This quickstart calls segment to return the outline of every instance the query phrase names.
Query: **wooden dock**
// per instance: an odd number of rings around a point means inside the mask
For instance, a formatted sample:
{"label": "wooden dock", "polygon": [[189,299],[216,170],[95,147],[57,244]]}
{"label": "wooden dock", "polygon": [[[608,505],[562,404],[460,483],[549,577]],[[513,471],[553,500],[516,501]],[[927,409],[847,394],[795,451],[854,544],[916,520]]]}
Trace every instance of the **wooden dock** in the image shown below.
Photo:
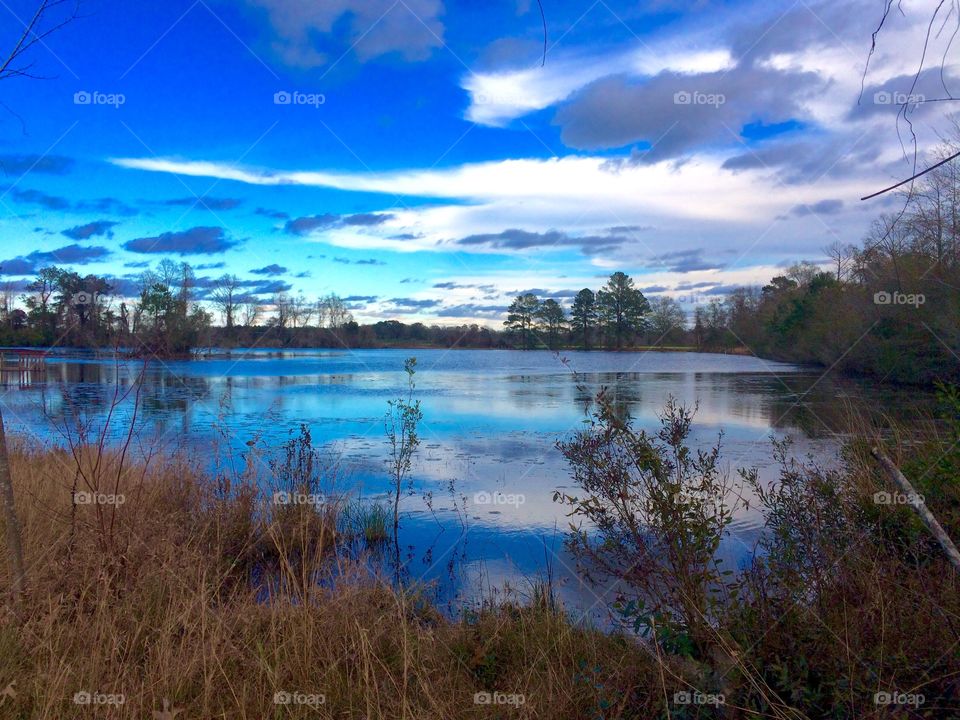
{"label": "wooden dock", "polygon": [[46,351],[40,350],[20,350],[2,349],[0,353],[0,382],[4,385],[10,384],[15,378],[18,385],[23,387],[42,383],[45,378],[45,371]]}

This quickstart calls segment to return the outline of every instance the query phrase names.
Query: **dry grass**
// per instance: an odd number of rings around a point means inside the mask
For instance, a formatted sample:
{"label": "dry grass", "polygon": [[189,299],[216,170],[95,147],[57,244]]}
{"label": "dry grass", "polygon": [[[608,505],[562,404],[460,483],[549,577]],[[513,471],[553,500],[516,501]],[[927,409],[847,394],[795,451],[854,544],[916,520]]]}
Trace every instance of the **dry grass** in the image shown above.
{"label": "dry grass", "polygon": [[[0,692],[11,683],[14,697],[0,695],[0,717],[46,720],[80,717],[143,718],[162,709],[165,698],[178,718],[431,718],[510,717],[537,718],[650,717],[665,693],[649,656],[639,646],[620,637],[574,627],[547,605],[494,607],[458,622],[443,618],[414,591],[398,591],[340,551],[332,509],[290,508],[279,514],[255,490],[242,484],[223,490],[181,457],[118,471],[118,457],[85,450],[76,455],[15,446],[11,457],[28,565],[27,616],[17,619],[8,608],[0,620]],[[125,495],[122,506],[75,505],[71,498],[78,467],[84,468],[76,489]],[[488,691],[523,696],[523,705],[476,705],[474,694]],[[123,704],[77,705],[73,696],[82,693],[123,695]],[[276,704],[277,692],[323,697],[323,704]],[[0,555],[0,587],[10,586],[6,558]],[[317,582],[337,575],[338,583]]]}

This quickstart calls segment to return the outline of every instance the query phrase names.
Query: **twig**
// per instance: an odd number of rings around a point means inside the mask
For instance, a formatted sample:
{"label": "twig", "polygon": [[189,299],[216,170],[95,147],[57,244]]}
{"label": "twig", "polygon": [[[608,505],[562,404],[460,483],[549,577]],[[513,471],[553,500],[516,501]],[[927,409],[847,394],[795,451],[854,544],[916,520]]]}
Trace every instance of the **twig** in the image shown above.
{"label": "twig", "polygon": [[910,182],[943,165],[960,156],[960,152],[956,153],[916,174],[896,184],[874,193],[861,198],[861,201],[868,200],[888,192]]}

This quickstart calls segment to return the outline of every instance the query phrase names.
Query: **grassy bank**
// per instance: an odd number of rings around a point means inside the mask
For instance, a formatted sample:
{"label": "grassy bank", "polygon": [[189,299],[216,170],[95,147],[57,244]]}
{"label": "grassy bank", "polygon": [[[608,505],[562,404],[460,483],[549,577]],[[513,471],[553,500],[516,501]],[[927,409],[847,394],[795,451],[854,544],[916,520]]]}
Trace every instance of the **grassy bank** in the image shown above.
{"label": "grassy bank", "polygon": [[[38,720],[89,717],[142,718],[163,707],[164,698],[186,718],[457,718],[504,716],[562,718],[653,712],[662,692],[650,684],[654,664],[636,644],[619,637],[574,627],[547,603],[489,608],[454,622],[444,618],[414,590],[401,591],[364,569],[345,548],[352,539],[335,519],[341,508],[290,506],[280,511],[247,486],[220,487],[180,457],[124,469],[117,484],[117,456],[84,455],[82,474],[100,482],[94,490],[79,481],[79,490],[124,498],[123,505],[72,504],[76,466],[68,452],[31,450],[19,444],[11,456],[29,568],[28,601],[20,619],[8,605],[0,623],[0,691],[11,686],[14,696],[0,697],[0,717]],[[474,702],[476,693],[497,693],[498,705]],[[0,586],[9,588],[8,564],[3,556]],[[109,702],[122,693],[123,705]]]}
{"label": "grassy bank", "polygon": [[[288,486],[264,487],[245,469],[211,478],[185,457],[156,458],[146,467],[87,446],[75,452],[39,449],[14,441],[11,459],[28,567],[26,601],[20,609],[6,596],[0,621],[0,719],[143,718],[168,706],[180,718],[722,718],[960,717],[960,578],[907,505],[876,500],[891,489],[863,442],[852,442],[837,469],[795,461],[780,447],[782,474],[775,487],[752,482],[767,527],[761,551],[749,568],[727,571],[711,560],[725,525],[710,494],[721,486],[709,455],[685,454],[683,415],[667,423],[658,437],[634,432],[624,420],[600,416],[582,436],[563,447],[580,487],[570,506],[610,510],[599,534],[580,537],[584,570],[613,569],[624,582],[617,607],[638,633],[608,633],[574,625],[542,587],[527,604],[490,604],[454,620],[442,615],[416,587],[398,587],[364,561],[389,534],[387,513],[328,495],[321,503],[277,505],[271,493],[312,489],[287,472]],[[886,427],[886,449],[914,483],[950,535],[960,538],[960,399],[953,395],[945,421],[906,432]],[[11,587],[8,558],[0,554],[0,588]]]}

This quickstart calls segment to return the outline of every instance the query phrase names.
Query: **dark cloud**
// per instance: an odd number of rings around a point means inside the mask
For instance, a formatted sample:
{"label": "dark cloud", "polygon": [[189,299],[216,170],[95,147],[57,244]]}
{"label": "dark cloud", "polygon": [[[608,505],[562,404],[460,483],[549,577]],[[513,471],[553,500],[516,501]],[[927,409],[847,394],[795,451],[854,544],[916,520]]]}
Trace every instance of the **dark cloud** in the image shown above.
{"label": "dark cloud", "polygon": [[419,239],[424,236],[419,233],[404,233],[390,236],[390,239],[401,240],[410,240]]}
{"label": "dark cloud", "polygon": [[110,255],[110,251],[106,247],[96,246],[87,247],[76,244],[72,244],[47,252],[34,251],[25,257],[32,259],[39,265],[59,263],[80,265],[101,260]]}
{"label": "dark cloud", "polygon": [[150,261],[141,261],[137,262],[130,262],[124,263],[124,267],[133,269],[146,268],[150,266]]}
{"label": "dark cloud", "polygon": [[664,267],[672,272],[684,273],[703,270],[720,269],[724,265],[702,259],[703,249],[694,249],[693,250],[675,251],[655,256],[651,260],[652,264]]}
{"label": "dark cloud", "polygon": [[654,228],[651,226],[628,225],[624,226],[616,226],[605,229],[607,233],[616,235],[625,234],[630,234],[650,231]]}
{"label": "dark cloud", "polygon": [[254,210],[254,214],[276,219],[281,219],[285,220],[291,218],[287,212],[259,207]]}
{"label": "dark cloud", "polygon": [[397,54],[410,62],[428,59],[433,49],[443,45],[444,27],[440,17],[445,10],[442,0],[405,0],[402,10],[389,0],[344,0],[334,3],[291,3],[286,0],[258,0],[257,5],[266,10],[268,20],[276,35],[270,44],[286,64],[303,68],[321,67],[341,55],[352,54],[362,62],[387,54]]}
{"label": "dark cloud", "polygon": [[363,226],[374,226],[382,224],[392,219],[394,215],[390,213],[361,213],[342,217],[343,221],[346,225]]}
{"label": "dark cloud", "polygon": [[70,171],[74,162],[72,158],[54,155],[18,154],[1,154],[0,159],[0,174],[21,176],[30,173],[39,173],[57,175],[63,175]]}
{"label": "dark cloud", "polygon": [[814,214],[819,215],[834,214],[842,209],[844,204],[842,200],[838,199],[826,199],[810,205],[804,204],[795,206],[791,211],[794,215],[802,217]]}
{"label": "dark cloud", "polygon": [[63,235],[75,240],[84,240],[94,236],[104,235],[110,238],[114,237],[113,236],[112,228],[118,224],[117,222],[104,220],[99,220],[75,227],[62,231]]}
{"label": "dark cloud", "polygon": [[94,200],[88,200],[72,203],[65,197],[51,195],[34,189],[27,189],[9,188],[8,191],[13,199],[25,203],[35,204],[53,210],[65,210],[72,209],[77,212],[104,214],[113,214],[127,216],[137,215],[139,211],[115,198],[101,198]]}
{"label": "dark cloud", "polygon": [[251,269],[249,272],[253,274],[262,275],[275,276],[282,275],[288,272],[288,268],[275,264],[256,269]]}
{"label": "dark cloud", "polygon": [[437,311],[435,314],[440,317],[453,317],[498,316],[507,312],[509,306],[503,305],[460,304],[458,305],[445,307]]}
{"label": "dark cloud", "polygon": [[10,193],[14,199],[20,202],[40,205],[48,209],[55,210],[64,210],[70,208],[70,202],[65,198],[58,196],[52,196],[40,191],[32,189],[23,190],[13,189]]}
{"label": "dark cloud", "polygon": [[703,282],[684,282],[677,284],[674,290],[678,291],[683,290],[701,289],[707,287],[711,287],[717,284],[715,282],[705,281]]}
{"label": "dark cloud", "polygon": [[342,299],[346,302],[367,303],[374,302],[378,300],[378,296],[371,296],[352,295]]}
{"label": "dark cloud", "polygon": [[714,296],[712,295],[726,295],[738,290],[743,289],[744,285],[730,284],[718,285],[703,294]]}
{"label": "dark cloud", "polygon": [[239,206],[243,201],[239,199],[229,198],[199,197],[185,197],[165,201],[164,205],[175,206],[202,207],[206,209],[214,211],[219,210],[230,210]]}
{"label": "dark cloud", "polygon": [[28,275],[33,273],[36,269],[35,263],[22,257],[19,257],[8,260],[0,261],[0,275]]}
{"label": "dark cloud", "polygon": [[485,285],[473,284],[463,284],[451,281],[447,281],[445,282],[435,283],[432,287],[436,289],[477,289],[487,293],[496,291],[496,286],[487,284]]}
{"label": "dark cloud", "polygon": [[373,258],[354,260],[341,257],[334,257],[333,261],[337,263],[343,264],[366,265],[375,265],[382,266],[387,264],[384,262]]}
{"label": "dark cloud", "polygon": [[627,242],[627,238],[616,235],[575,237],[561,231],[551,230],[544,233],[531,232],[518,229],[508,229],[499,233],[472,235],[458,240],[456,244],[473,246],[482,245],[499,249],[527,249],[537,247],[561,247],[576,246],[589,253],[616,248]]}
{"label": "dark cloud", "polygon": [[307,235],[318,229],[330,227],[334,225],[338,220],[339,216],[332,214],[324,214],[320,215],[306,216],[287,221],[284,227],[284,231],[289,234],[298,235]]}
{"label": "dark cloud", "polygon": [[735,134],[746,124],[759,120],[767,124],[790,121],[804,114],[802,99],[824,90],[826,81],[813,72],[778,71],[741,62],[735,68],[710,73],[690,74],[663,72],[651,78],[638,79],[624,75],[605,77],[586,86],[556,113],[556,122],[561,128],[561,138],[566,145],[579,150],[600,150],[645,143],[649,148],[631,155],[628,164],[641,164],[679,157],[703,146],[740,144]]}
{"label": "dark cloud", "polygon": [[396,308],[406,310],[420,310],[435,307],[440,304],[440,300],[426,299],[421,300],[410,298],[393,298],[388,301],[393,304]]}
{"label": "dark cloud", "polygon": [[129,241],[123,245],[127,251],[139,253],[172,253],[180,255],[215,254],[222,253],[237,245],[237,241],[230,239],[221,227],[195,227],[185,231],[164,233],[158,236],[140,238]]}
{"label": "dark cloud", "polygon": [[44,267],[52,265],[82,265],[103,260],[110,255],[110,250],[101,246],[81,246],[77,244],[72,244],[50,251],[34,251],[25,256],[21,256],[0,262],[0,274],[9,275],[26,275],[31,274]]}
{"label": "dark cloud", "polygon": [[644,293],[657,293],[667,291],[671,288],[660,285],[653,285],[640,288],[640,291]]}
{"label": "dark cloud", "polygon": [[77,202],[74,209],[78,211],[85,212],[108,213],[125,216],[131,216],[138,215],[140,211],[137,209],[116,198],[106,197],[97,199]]}
{"label": "dark cloud", "polygon": [[222,261],[217,262],[201,264],[195,266],[195,269],[200,270],[220,269],[225,267],[226,263]]}
{"label": "dark cloud", "polygon": [[878,159],[880,151],[878,146],[845,135],[832,139],[822,139],[816,142],[790,141],[779,142],[773,141],[764,143],[745,153],[729,157],[721,167],[736,172],[746,170],[777,170],[786,183],[800,183],[827,177],[840,177],[850,175],[873,163]]}
{"label": "dark cloud", "polygon": [[250,292],[255,295],[272,294],[291,291],[292,285],[286,282],[280,281],[261,281],[252,287]]}

